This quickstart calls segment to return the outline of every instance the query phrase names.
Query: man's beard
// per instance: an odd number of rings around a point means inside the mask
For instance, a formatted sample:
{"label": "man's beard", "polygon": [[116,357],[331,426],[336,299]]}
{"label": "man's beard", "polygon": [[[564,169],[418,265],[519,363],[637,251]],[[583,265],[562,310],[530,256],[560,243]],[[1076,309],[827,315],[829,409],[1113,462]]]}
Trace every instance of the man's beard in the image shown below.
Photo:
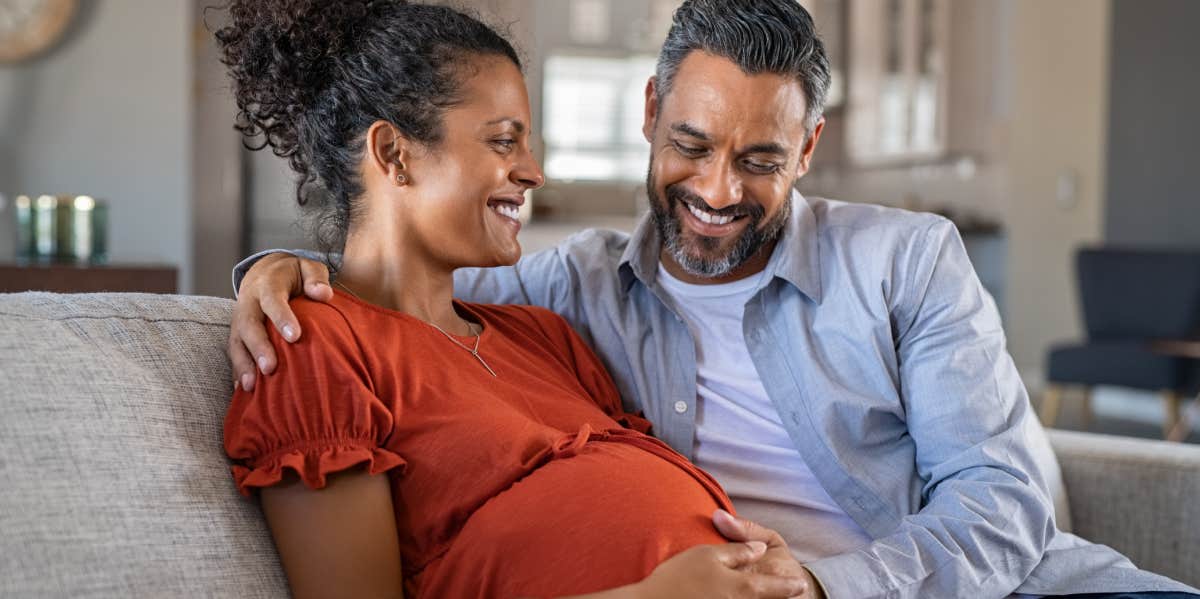
{"label": "man's beard", "polygon": [[[765,217],[763,208],[756,204],[732,206],[717,212],[708,207],[704,200],[679,184],[674,184],[665,188],[666,202],[660,201],[651,169],[647,176],[647,192],[653,218],[664,248],[686,273],[696,277],[713,278],[725,276],[739,267],[769,244],[773,244],[780,236],[790,216],[791,198],[787,199],[776,215],[763,226],[762,222]],[[749,221],[742,234],[723,255],[710,255],[719,249],[721,240],[717,238],[695,235],[691,244],[684,240],[682,225],[675,209],[678,204],[691,204],[702,210],[724,216],[745,216]],[[698,252],[688,245],[698,245]],[[679,207],[686,210],[686,206]]]}

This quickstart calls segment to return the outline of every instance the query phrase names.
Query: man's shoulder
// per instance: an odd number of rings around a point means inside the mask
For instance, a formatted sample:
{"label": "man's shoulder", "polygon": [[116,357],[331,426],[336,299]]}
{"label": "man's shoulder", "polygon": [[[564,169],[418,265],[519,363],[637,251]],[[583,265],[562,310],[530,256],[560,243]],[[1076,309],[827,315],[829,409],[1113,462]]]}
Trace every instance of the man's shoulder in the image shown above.
{"label": "man's shoulder", "polygon": [[603,228],[588,228],[573,234],[558,244],[555,250],[561,258],[579,270],[615,270],[631,241],[631,234],[619,230]]}
{"label": "man's shoulder", "polygon": [[943,216],[926,212],[919,212],[877,204],[842,201],[816,197],[807,199],[809,207],[816,218],[817,226],[820,233],[834,235],[847,235],[861,233],[872,233],[899,240],[923,234],[927,231],[954,226]]}
{"label": "man's shoulder", "polygon": [[603,250],[609,253],[615,252],[618,257],[627,247],[631,237],[630,233],[608,228],[587,228],[571,235],[559,244],[559,249],[576,248],[590,250]]}

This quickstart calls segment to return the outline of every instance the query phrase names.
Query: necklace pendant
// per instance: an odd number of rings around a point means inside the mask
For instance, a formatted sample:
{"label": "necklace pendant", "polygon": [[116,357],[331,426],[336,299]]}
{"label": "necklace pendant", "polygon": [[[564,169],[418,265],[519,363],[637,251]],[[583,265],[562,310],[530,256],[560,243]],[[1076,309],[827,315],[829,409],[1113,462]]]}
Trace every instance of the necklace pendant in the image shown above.
{"label": "necklace pendant", "polygon": [[498,377],[498,376],[483,359],[478,353],[477,351],[470,352],[475,356],[478,361],[482,364],[493,377]]}

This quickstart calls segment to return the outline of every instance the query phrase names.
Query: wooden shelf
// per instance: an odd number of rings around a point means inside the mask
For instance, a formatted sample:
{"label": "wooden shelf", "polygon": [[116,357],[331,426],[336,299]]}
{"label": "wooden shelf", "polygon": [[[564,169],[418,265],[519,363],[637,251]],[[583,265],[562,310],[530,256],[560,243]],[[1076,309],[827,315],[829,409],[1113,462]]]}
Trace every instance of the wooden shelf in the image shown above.
{"label": "wooden shelf", "polygon": [[0,263],[0,293],[13,293],[29,291],[44,291],[60,293],[129,292],[172,294],[177,292],[177,267],[166,265],[134,265],[128,264],[84,265],[49,263]]}

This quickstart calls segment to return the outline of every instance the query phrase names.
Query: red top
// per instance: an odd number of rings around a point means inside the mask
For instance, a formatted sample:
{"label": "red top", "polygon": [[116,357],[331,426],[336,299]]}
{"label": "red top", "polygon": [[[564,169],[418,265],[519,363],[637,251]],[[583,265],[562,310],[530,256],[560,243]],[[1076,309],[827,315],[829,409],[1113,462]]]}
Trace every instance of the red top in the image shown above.
{"label": "red top", "polygon": [[[615,386],[594,354],[558,315],[536,307],[455,304],[484,326],[478,352],[498,376],[493,377],[473,355],[418,318],[365,303],[339,291],[328,305],[299,298],[291,304],[305,334],[292,345],[270,331],[279,359],[276,373],[260,379],[253,392],[236,391],[225,422],[225,445],[240,492],[280,482],[283,468],[292,468],[310,488],[323,488],[327,474],[365,463],[371,473],[387,472],[391,483],[408,596],[437,598],[544,596],[591,592],[639,581],[664,559],[693,545],[724,543],[710,522],[715,508],[733,509],[719,484],[663,443],[649,436],[650,422],[623,411]],[[475,338],[457,338],[471,348]]]}

